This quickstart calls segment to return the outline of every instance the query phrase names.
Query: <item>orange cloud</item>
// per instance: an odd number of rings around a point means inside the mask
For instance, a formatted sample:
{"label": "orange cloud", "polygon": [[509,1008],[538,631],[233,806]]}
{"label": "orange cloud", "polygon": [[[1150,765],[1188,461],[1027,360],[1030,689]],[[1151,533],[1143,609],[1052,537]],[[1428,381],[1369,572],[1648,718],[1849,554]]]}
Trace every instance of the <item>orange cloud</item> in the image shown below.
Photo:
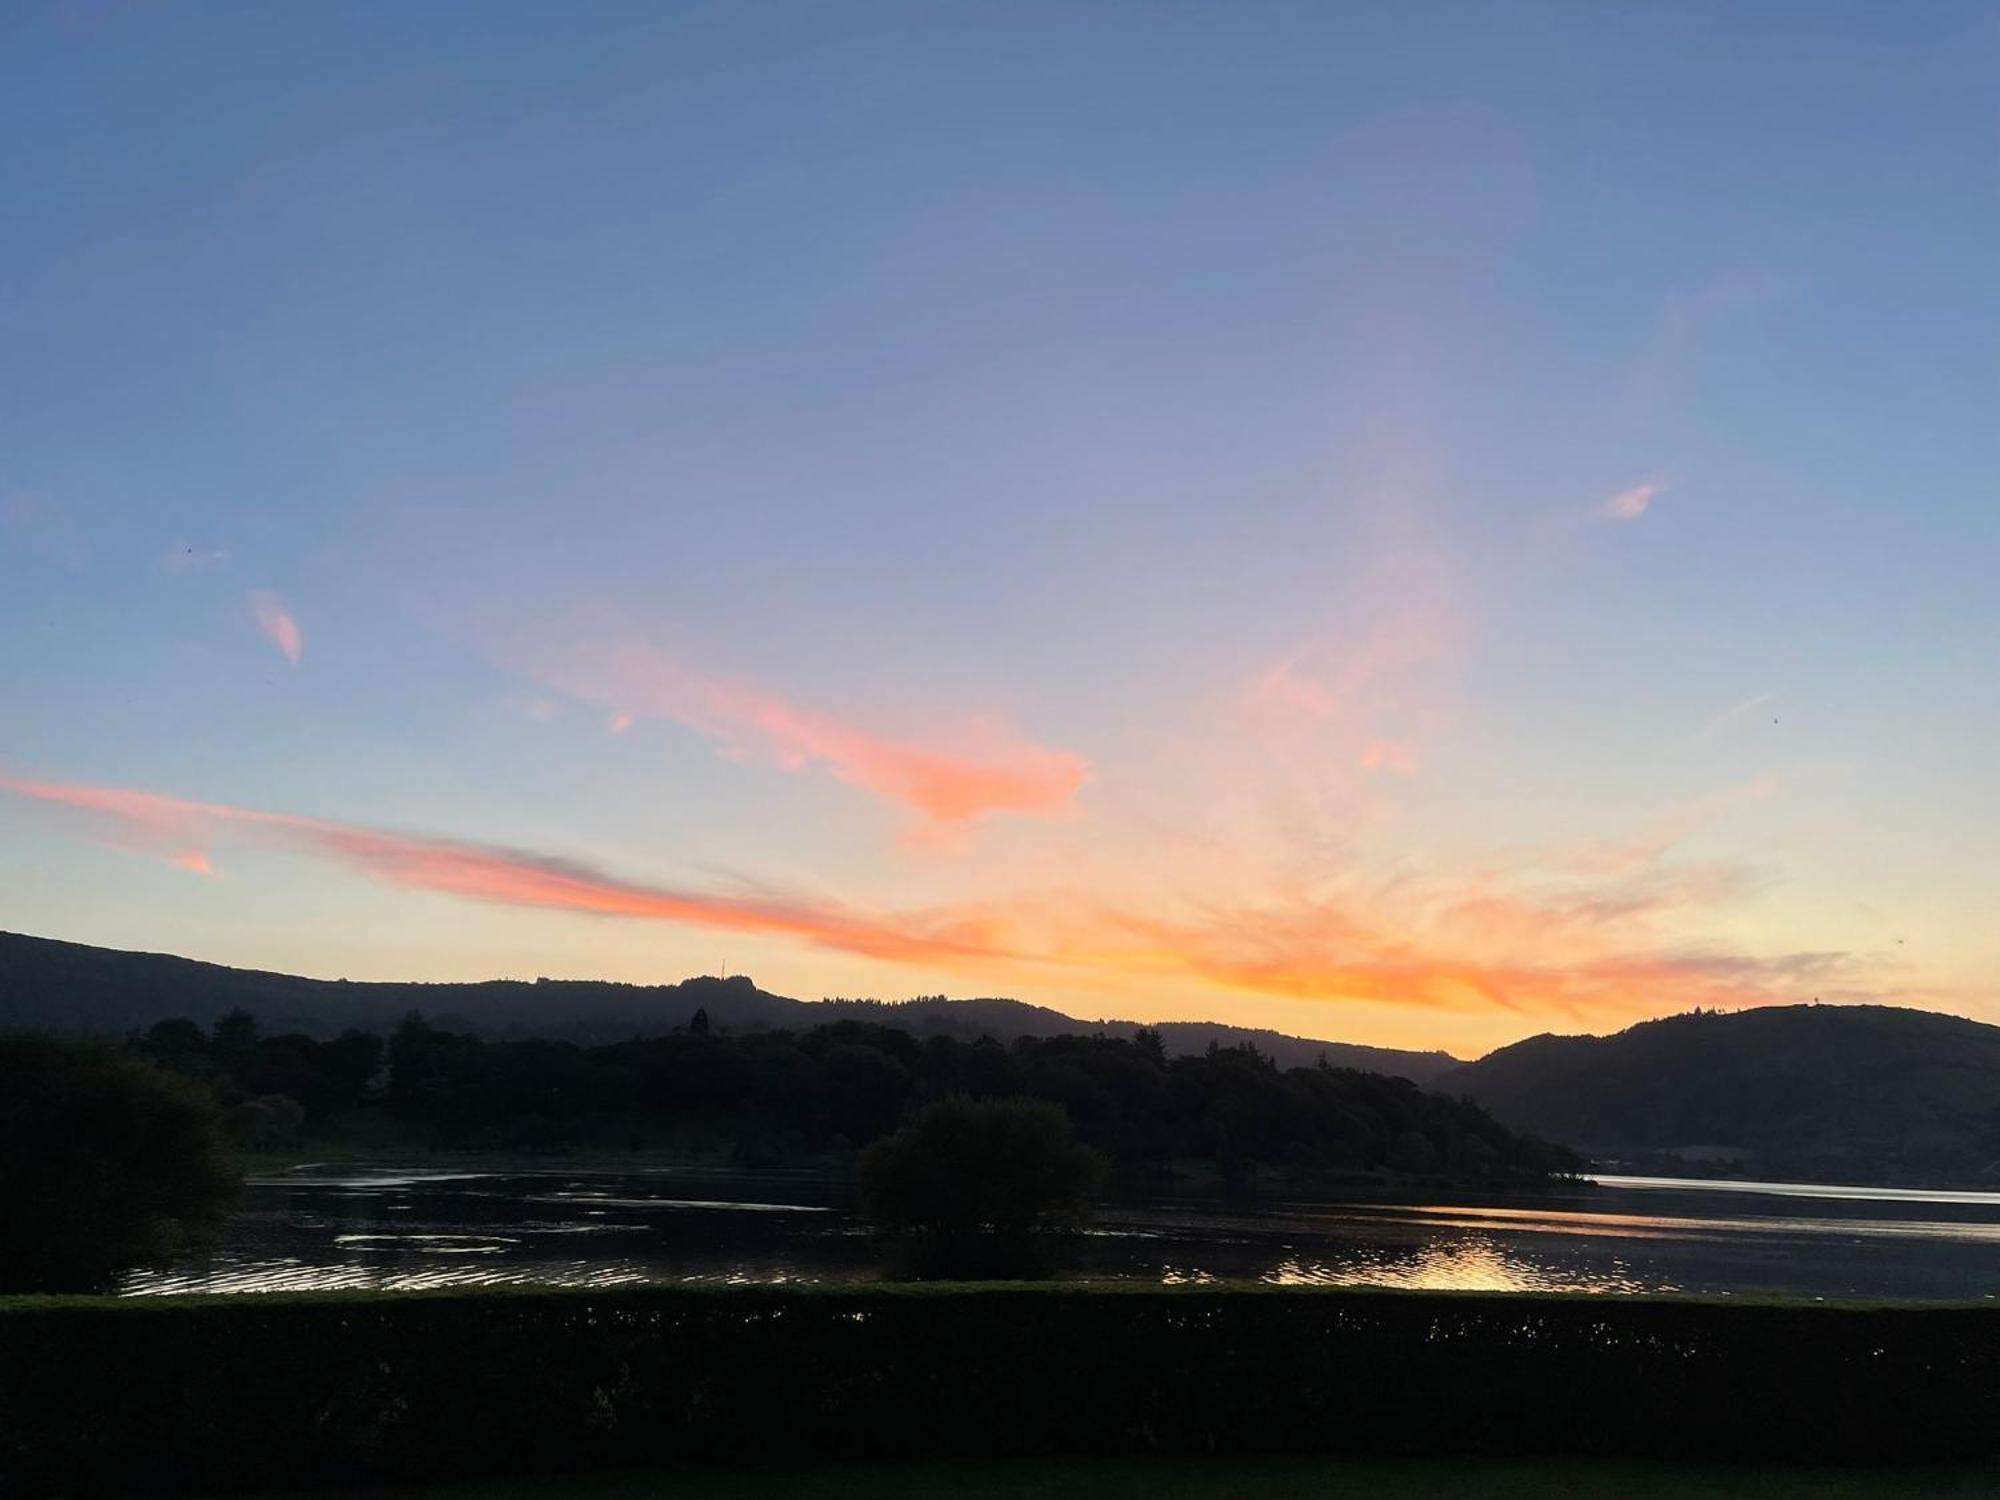
{"label": "orange cloud", "polygon": [[1360,762],[1364,769],[1389,772],[1405,776],[1414,774],[1417,768],[1417,756],[1413,747],[1393,741],[1377,739],[1364,746]]}
{"label": "orange cloud", "polygon": [[251,598],[252,614],[259,629],[293,666],[297,666],[302,658],[303,636],[299,625],[277,594],[267,588],[253,591]]}
{"label": "orange cloud", "polygon": [[643,643],[627,643],[608,648],[544,648],[530,653],[530,669],[551,686],[609,709],[614,734],[643,715],[675,721],[717,742],[728,756],[769,761],[792,773],[820,766],[843,782],[909,807],[937,823],[965,823],[997,813],[1049,815],[1066,808],[1090,776],[1089,766],[1080,756],[1027,741],[1002,722],[989,719],[963,721],[923,743],[885,737],[745,682],[695,672]]}
{"label": "orange cloud", "polygon": [[1186,763],[1206,784],[1189,784],[1183,799],[1229,827],[1231,843],[1250,837],[1291,844],[1308,858],[1321,832],[1337,823],[1346,839],[1361,828],[1395,816],[1398,798],[1390,783],[1413,776],[1431,758],[1457,713],[1467,628],[1442,568],[1418,560],[1384,568],[1329,620],[1283,655],[1249,675],[1221,707],[1234,734],[1220,740],[1204,725]]}
{"label": "orange cloud", "polygon": [[1648,481],[1629,488],[1611,497],[1600,506],[1599,513],[1607,519],[1621,522],[1637,520],[1668,487],[1662,481]]}
{"label": "orange cloud", "polygon": [[1428,882],[1349,883],[1325,895],[1302,889],[1278,890],[1260,900],[1193,908],[1177,915],[1101,909],[1072,917],[1059,950],[1065,959],[1142,975],[1190,978],[1226,990],[1462,1012],[1499,1009],[1524,1014],[1630,1017],[1698,1006],[1741,1007],[1801,998],[1800,986],[1819,987],[1859,971],[1845,954],[1790,954],[1768,959],[1680,947],[1665,933],[1665,918],[1741,892],[1741,881],[1700,873],[1686,880],[1672,873],[1637,878],[1609,887],[1509,886],[1478,876]]}
{"label": "orange cloud", "polygon": [[1790,954],[1768,959],[1683,947],[1669,937],[1672,917],[1741,894],[1741,877],[1729,869],[1662,867],[1657,852],[1603,880],[1566,866],[1421,879],[1403,876],[1370,883],[1357,878],[1275,888],[1208,904],[1182,898],[1145,910],[1081,893],[1046,891],[1012,902],[970,902],[899,914],[771,895],[726,895],[618,878],[573,860],[508,847],[181,799],[133,790],[0,777],[0,789],[107,821],[121,842],[164,852],[204,849],[225,836],[334,861],[387,884],[475,901],[786,937],[848,955],[982,975],[1060,970],[1138,984],[1166,979],[1225,991],[1442,1010],[1637,1016],[1693,1006],[1747,1006],[1853,986],[1863,970],[1845,954]]}

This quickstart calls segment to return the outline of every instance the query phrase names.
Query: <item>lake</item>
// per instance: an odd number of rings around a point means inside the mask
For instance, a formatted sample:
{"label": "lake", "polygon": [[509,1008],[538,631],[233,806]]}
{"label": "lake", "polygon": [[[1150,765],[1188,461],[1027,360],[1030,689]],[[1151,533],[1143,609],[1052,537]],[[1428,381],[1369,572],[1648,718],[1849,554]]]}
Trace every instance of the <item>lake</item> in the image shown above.
{"label": "lake", "polygon": [[[1607,1176],[1526,1198],[1485,1199],[1453,1194],[1428,1203],[1290,1202],[1249,1209],[1177,1201],[1102,1210],[1082,1242],[1076,1269],[1082,1276],[1175,1283],[1241,1278],[1275,1284],[1595,1293],[1785,1294],[1834,1299],[1988,1300],[2000,1295],[2000,1194]],[[849,1186],[814,1174],[306,1167],[253,1181],[216,1250],[168,1270],[130,1275],[126,1294],[519,1285],[855,1283],[879,1277],[869,1231],[848,1212]]]}

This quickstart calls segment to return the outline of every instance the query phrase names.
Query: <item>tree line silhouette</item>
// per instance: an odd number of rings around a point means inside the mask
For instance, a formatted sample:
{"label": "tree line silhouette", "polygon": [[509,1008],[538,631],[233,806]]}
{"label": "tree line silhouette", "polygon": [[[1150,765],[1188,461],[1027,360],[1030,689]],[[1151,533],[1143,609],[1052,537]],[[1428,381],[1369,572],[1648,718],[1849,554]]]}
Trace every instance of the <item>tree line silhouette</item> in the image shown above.
{"label": "tree line silhouette", "polygon": [[924,1105],[944,1098],[1041,1100],[1061,1108],[1081,1142],[1126,1169],[1206,1162],[1226,1182],[1253,1182],[1261,1169],[1304,1174],[1387,1174],[1501,1182],[1579,1170],[1580,1160],[1565,1149],[1512,1133],[1472,1102],[1423,1091],[1405,1079],[1327,1066],[1281,1068],[1253,1048],[1212,1046],[1203,1054],[1168,1058],[1157,1033],[961,1041],[848,1019],[794,1031],[718,1032],[699,1011],[681,1031],[593,1047],[542,1039],[492,1040],[439,1028],[413,1012],[386,1037],[357,1030],[323,1042],[301,1034],[261,1035],[252,1016],[238,1010],[206,1030],[187,1020],[167,1020],[132,1038],[140,1055],[215,1090],[231,1135],[247,1148],[280,1149],[311,1143],[518,1151],[682,1147],[726,1150],[746,1166],[864,1147],[888,1134]]}

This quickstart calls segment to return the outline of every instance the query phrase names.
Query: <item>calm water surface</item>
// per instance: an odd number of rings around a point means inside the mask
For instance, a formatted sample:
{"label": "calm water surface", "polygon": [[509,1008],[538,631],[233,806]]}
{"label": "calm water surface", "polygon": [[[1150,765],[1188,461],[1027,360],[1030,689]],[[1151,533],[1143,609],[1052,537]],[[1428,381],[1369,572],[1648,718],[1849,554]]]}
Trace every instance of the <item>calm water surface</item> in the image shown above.
{"label": "calm water surface", "polygon": [[[1077,1269],[1086,1276],[1172,1283],[1241,1278],[1271,1283],[1574,1292],[1780,1293],[1838,1298],[1986,1299],[2000,1296],[2000,1194],[1606,1177],[1591,1186],[1502,1201],[1448,1200],[1425,1204],[1294,1202],[1248,1211],[1187,1203],[1105,1210],[1085,1240]],[[254,1181],[218,1250],[167,1271],[131,1276],[128,1294],[519,1284],[606,1285],[629,1283],[783,1284],[873,1281],[879,1270],[867,1230],[847,1212],[848,1187],[813,1175],[594,1171],[438,1171],[307,1167]]]}

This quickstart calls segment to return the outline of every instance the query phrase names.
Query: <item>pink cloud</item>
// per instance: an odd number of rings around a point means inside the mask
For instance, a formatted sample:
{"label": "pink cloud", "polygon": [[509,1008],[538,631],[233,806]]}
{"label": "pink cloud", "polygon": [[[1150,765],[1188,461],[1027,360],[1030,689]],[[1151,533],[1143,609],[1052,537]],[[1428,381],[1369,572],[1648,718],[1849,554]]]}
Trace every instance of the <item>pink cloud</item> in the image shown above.
{"label": "pink cloud", "polygon": [[1455,601],[1434,570],[1406,569],[1377,584],[1345,611],[1346,618],[1304,639],[1281,658],[1253,673],[1230,702],[1231,718],[1241,738],[1264,752],[1254,767],[1258,785],[1268,793],[1276,786],[1274,765],[1290,770],[1310,799],[1336,795],[1354,804],[1374,797],[1356,771],[1399,777],[1411,776],[1452,715],[1467,630]]}
{"label": "pink cloud", "polygon": [[547,684],[613,711],[607,727],[618,734],[642,716],[672,720],[716,742],[727,757],[768,762],[794,774],[817,767],[850,785],[915,810],[934,823],[966,823],[995,814],[1050,815],[1063,811],[1090,777],[1089,764],[1073,753],[1033,743],[996,718],[961,720],[921,740],[890,737],[744,681],[701,673],[642,643],[624,643],[608,647],[544,648],[530,653],[529,667]]}
{"label": "pink cloud", "polygon": [[[946,962],[984,951],[977,945],[987,927],[972,911],[903,919],[853,912],[830,903],[721,895],[618,879],[579,862],[498,845],[412,834],[314,818],[201,802],[135,790],[0,776],[0,790],[79,811],[107,823],[121,844],[167,850],[224,836],[335,861],[391,885],[506,905],[793,936],[830,950],[896,961]],[[183,854],[172,862],[207,873],[208,856]]]}
{"label": "pink cloud", "polygon": [[1717,824],[1723,817],[1745,805],[1764,802],[1778,795],[1782,787],[1775,777],[1765,776],[1670,809],[1652,818],[1638,834],[1621,839],[1592,842],[1558,851],[1558,865],[1572,872],[1593,877],[1620,878],[1655,867],[1679,846]]}
{"label": "pink cloud", "polygon": [[275,591],[260,589],[251,594],[252,613],[258,628],[293,666],[298,665],[302,657],[303,639],[301,628]]}
{"label": "pink cloud", "polygon": [[1292,661],[1280,661],[1254,675],[1244,690],[1243,701],[1245,708],[1254,711],[1274,711],[1293,714],[1316,720],[1330,719],[1337,710],[1336,700],[1326,684],[1307,675]]}
{"label": "pink cloud", "polygon": [[1363,768],[1373,771],[1384,771],[1403,776],[1413,775],[1417,769],[1417,753],[1413,747],[1390,740],[1376,739],[1364,746],[1360,762]]}
{"label": "pink cloud", "polygon": [[73,810],[108,826],[119,842],[206,872],[208,847],[223,838],[325,859],[396,887],[509,906],[787,937],[845,955],[995,976],[1018,968],[1094,973],[1134,983],[1186,981],[1226,991],[1443,1010],[1633,1016],[1698,1005],[1744,1006],[1794,999],[1854,980],[1866,970],[1846,954],[1796,953],[1764,958],[1680,944],[1669,933],[1690,910],[1741,900],[1744,873],[1727,867],[1671,868],[1650,848],[1601,877],[1561,864],[1368,880],[1355,871],[1266,884],[1260,890],[1209,883],[1210,896],[1142,902],[1128,891],[1110,899],[1053,887],[1010,901],[973,901],[897,913],[769,894],[722,894],[616,877],[579,861],[498,845],[188,800],[139,791],[0,776],[0,790]]}
{"label": "pink cloud", "polygon": [[1619,492],[1600,506],[1599,514],[1612,521],[1629,522],[1640,518],[1667,487],[1663,481],[1648,481]]}

